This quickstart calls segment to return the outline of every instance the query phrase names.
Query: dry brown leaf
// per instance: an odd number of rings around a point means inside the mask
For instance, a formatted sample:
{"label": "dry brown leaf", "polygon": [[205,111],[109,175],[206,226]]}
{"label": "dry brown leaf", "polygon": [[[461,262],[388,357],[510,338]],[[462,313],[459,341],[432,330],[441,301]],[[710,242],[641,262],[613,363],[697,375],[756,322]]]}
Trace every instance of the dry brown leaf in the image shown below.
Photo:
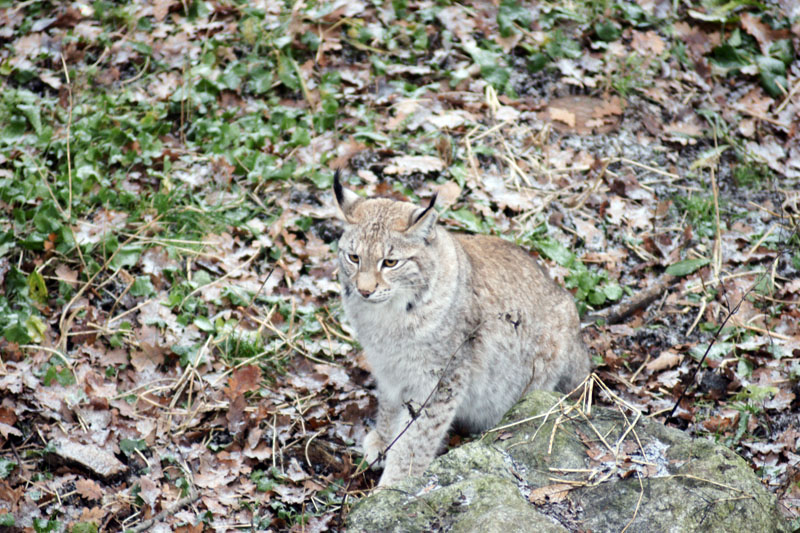
{"label": "dry brown leaf", "polygon": [[438,12],[437,17],[444,27],[456,36],[463,44],[467,42],[474,42],[472,34],[475,28],[475,18],[468,16],[467,12],[460,6],[450,6],[442,9]]}
{"label": "dry brown leaf", "polygon": [[56,267],[55,273],[59,280],[64,282],[70,285],[70,287],[75,288],[77,285],[78,276],[78,272],[74,270],[63,264],[61,264]]}
{"label": "dry brown leaf", "polygon": [[103,507],[94,507],[90,508],[84,508],[80,515],[80,522],[90,522],[99,523],[103,522],[102,518],[106,516],[107,510]]}
{"label": "dry brown leaf", "polygon": [[762,22],[757,17],[745,11],[741,16],[741,25],[744,30],[755,38],[759,45],[762,54],[768,55],[771,44],[776,40],[789,37],[789,32],[786,30],[774,30]]}
{"label": "dry brown leaf", "polygon": [[236,369],[230,377],[224,394],[230,399],[235,398],[247,392],[258,390],[261,380],[261,370],[259,366],[255,365],[248,365]]}
{"label": "dry brown leaf", "polygon": [[551,121],[555,129],[562,132],[572,131],[583,134],[595,133],[607,133],[619,126],[621,111],[621,101],[617,98],[607,99],[577,95],[557,98],[549,102],[549,107],[538,115],[542,120]]}
{"label": "dry brown leaf", "polygon": [[153,5],[153,16],[157,22],[161,22],[165,19],[174,0],[154,0]]}
{"label": "dry brown leaf", "polygon": [[288,504],[298,504],[303,503],[307,496],[308,490],[303,487],[296,487],[286,484],[275,485],[273,489],[276,494],[279,495],[282,501]]}
{"label": "dry brown leaf", "polygon": [[286,471],[285,474],[287,478],[296,483],[305,480],[309,478],[309,476],[302,468],[299,464],[296,458],[292,458],[290,462],[289,467]]}
{"label": "dry brown leaf", "polygon": [[474,121],[474,116],[464,111],[458,110],[451,110],[441,114],[437,114],[426,117],[426,120],[435,126],[440,129],[453,129],[463,125],[468,121]]}
{"label": "dry brown leaf", "polygon": [[673,24],[676,35],[680,40],[687,44],[692,59],[698,61],[702,59],[705,54],[709,52],[716,46],[720,44],[721,40],[720,33],[715,31],[706,32],[683,21]]}
{"label": "dry brown leaf", "polygon": [[574,217],[573,220],[577,234],[584,240],[586,248],[589,250],[599,251],[605,249],[607,246],[605,235],[602,231],[598,229],[592,220],[588,219],[583,219],[578,217]]}
{"label": "dry brown leaf", "polygon": [[548,503],[554,503],[562,501],[566,498],[569,492],[573,487],[572,485],[560,483],[559,483],[537,488],[531,491],[529,497],[529,501],[537,505],[540,505]]}
{"label": "dry brown leaf", "polygon": [[11,425],[0,422],[0,435],[2,435],[4,439],[8,439],[9,435],[17,437],[22,437],[23,435],[20,430]]}
{"label": "dry brown leaf", "polygon": [[96,481],[89,479],[80,479],[75,482],[76,491],[84,498],[88,500],[100,500],[104,493],[102,489]]}
{"label": "dry brown leaf", "polygon": [[596,118],[600,118],[613,115],[620,115],[623,113],[622,100],[616,95],[608,99],[603,101],[592,110],[592,116]]}
{"label": "dry brown leaf", "polygon": [[644,32],[633,30],[633,36],[631,44],[632,48],[638,52],[643,56],[648,57],[655,55],[658,56],[665,50],[666,46],[664,41],[655,31],[651,30]]}
{"label": "dry brown leaf", "polygon": [[677,123],[672,123],[665,126],[665,130],[667,133],[671,133],[687,135],[692,136],[700,136],[702,133],[702,127],[695,122],[689,122],[679,123],[675,122]]}
{"label": "dry brown leaf", "polygon": [[560,121],[568,125],[569,127],[574,128],[576,124],[576,115],[568,110],[563,108],[555,107],[550,106],[548,109],[551,120],[555,120]]}
{"label": "dry brown leaf", "polygon": [[161,493],[160,484],[153,480],[148,476],[143,476],[139,478],[138,482],[140,489],[139,495],[145,503],[149,506],[151,510],[155,509],[157,501]]}
{"label": "dry brown leaf", "polygon": [[16,414],[13,408],[5,405],[0,407],[0,423],[3,423],[12,426],[16,423],[18,419]]}
{"label": "dry brown leaf", "polygon": [[105,478],[112,476],[125,471],[128,468],[118,460],[113,454],[109,453],[95,445],[87,445],[78,443],[70,440],[64,436],[53,440],[53,450],[56,455],[68,461],[77,463],[89,470]]}
{"label": "dry brown leaf", "polygon": [[657,358],[647,363],[646,368],[652,372],[656,372],[677,366],[683,359],[683,355],[668,350],[662,352]]}
{"label": "dry brown leaf", "polygon": [[461,187],[453,181],[448,181],[443,184],[433,187],[437,193],[437,205],[443,209],[448,208],[455,203],[461,193]]}

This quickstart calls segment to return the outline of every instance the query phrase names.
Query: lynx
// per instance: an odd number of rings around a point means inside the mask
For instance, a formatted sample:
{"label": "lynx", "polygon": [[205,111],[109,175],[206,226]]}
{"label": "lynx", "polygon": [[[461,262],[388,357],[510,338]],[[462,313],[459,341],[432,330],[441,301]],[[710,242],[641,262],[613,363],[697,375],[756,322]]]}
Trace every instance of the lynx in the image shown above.
{"label": "lynx", "polygon": [[407,476],[421,474],[440,450],[452,425],[476,433],[492,427],[530,388],[570,392],[591,371],[589,355],[581,339],[578,314],[571,295],[550,279],[528,252],[498,237],[450,233],[438,224],[434,195],[427,207],[381,198],[365,199],[341,185],[337,171],[333,183],[334,200],[345,229],[338,243],[339,274],[344,312],[364,350],[377,384],[378,409],[376,427],[364,438],[364,458],[371,463],[386,459],[378,487],[393,485]]}

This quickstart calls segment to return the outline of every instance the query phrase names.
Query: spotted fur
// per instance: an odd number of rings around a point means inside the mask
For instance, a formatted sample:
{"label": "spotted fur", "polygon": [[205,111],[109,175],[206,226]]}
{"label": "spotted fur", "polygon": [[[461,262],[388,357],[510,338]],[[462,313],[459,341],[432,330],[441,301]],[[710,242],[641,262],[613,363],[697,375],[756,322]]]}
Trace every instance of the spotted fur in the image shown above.
{"label": "spotted fur", "polygon": [[590,360],[580,336],[579,320],[571,295],[552,281],[526,251],[500,238],[478,235],[453,234],[436,224],[435,196],[427,207],[385,199],[364,199],[341,186],[337,176],[334,182],[334,199],[345,228],[339,243],[339,273],[344,311],[360,342],[376,379],[379,404],[376,427],[364,439],[365,460],[372,462],[394,441],[385,458],[385,466],[379,486],[391,485],[409,475],[421,474],[438,452],[453,423],[475,433],[490,428],[529,389],[570,391],[590,372]]}

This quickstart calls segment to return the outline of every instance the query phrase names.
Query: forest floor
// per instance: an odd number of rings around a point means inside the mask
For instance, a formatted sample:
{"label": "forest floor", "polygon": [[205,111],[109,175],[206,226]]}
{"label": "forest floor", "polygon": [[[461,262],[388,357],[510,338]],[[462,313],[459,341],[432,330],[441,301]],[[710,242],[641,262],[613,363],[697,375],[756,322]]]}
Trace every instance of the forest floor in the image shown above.
{"label": "forest floor", "polygon": [[[341,168],[348,186],[368,194],[422,202],[438,191],[441,221],[453,230],[497,234],[528,248],[572,294],[587,323],[584,331],[601,379],[614,393],[652,418],[730,447],[750,462],[795,528],[800,527],[800,235],[800,8],[795,1],[571,0],[475,2],[338,0],[317,2],[164,0],[69,2],[0,0],[0,525],[11,531],[319,531],[340,529],[349,508],[377,482],[375,472],[361,472],[359,446],[376,408],[369,371],[338,304],[335,253],[340,227],[331,204],[332,169]],[[655,287],[653,302],[618,321],[590,319]]]}

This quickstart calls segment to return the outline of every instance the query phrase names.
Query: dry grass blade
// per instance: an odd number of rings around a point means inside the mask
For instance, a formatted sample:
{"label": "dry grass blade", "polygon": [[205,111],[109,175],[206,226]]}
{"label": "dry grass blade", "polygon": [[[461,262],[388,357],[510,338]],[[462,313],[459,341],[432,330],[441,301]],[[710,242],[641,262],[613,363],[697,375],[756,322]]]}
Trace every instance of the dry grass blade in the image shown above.
{"label": "dry grass blade", "polygon": [[637,517],[641,504],[643,498],[644,490],[643,484],[641,479],[641,475],[637,473],[637,479],[640,486],[640,490],[635,509],[633,515],[629,521],[622,530],[621,533],[623,533],[628,530],[628,529]]}
{"label": "dry grass blade", "polygon": [[[60,338],[58,344],[63,351],[66,347],[66,343],[71,323],[65,328],[65,324],[67,315],[72,307],[89,288],[97,277],[106,270],[118,253],[134,240],[135,236],[143,232],[159,220],[161,216],[157,216],[146,223],[139,227],[135,234],[127,239],[107,258],[103,264],[73,296],[70,300],[64,307],[59,320],[59,324]],[[81,309],[74,309],[71,316],[72,318]]]}

